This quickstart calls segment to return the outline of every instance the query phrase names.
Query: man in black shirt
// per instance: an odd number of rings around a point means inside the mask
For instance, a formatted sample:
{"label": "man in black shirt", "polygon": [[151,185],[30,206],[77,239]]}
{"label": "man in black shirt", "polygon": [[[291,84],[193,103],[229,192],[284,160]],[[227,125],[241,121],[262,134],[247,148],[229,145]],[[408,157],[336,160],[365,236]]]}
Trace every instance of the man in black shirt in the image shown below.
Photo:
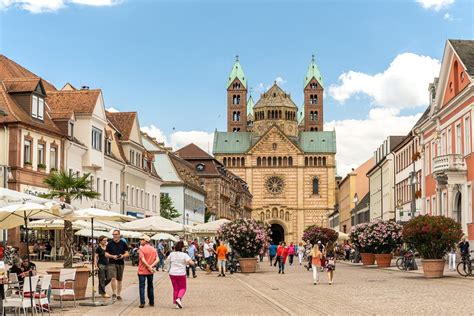
{"label": "man in black shirt", "polygon": [[113,239],[107,244],[106,249],[106,257],[109,258],[109,266],[108,264],[109,277],[111,278],[111,282],[113,293],[112,299],[121,300],[121,296],[122,282],[124,270],[124,258],[129,257],[128,246],[126,242],[121,239],[120,230],[117,229],[113,231]]}

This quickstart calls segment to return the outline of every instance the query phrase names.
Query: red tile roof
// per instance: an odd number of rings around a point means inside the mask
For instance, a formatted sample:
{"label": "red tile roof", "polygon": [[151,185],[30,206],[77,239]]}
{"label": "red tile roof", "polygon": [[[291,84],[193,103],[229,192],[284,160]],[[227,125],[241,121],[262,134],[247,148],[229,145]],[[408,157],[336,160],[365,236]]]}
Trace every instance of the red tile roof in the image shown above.
{"label": "red tile roof", "polygon": [[35,91],[37,87],[40,82],[40,78],[36,77],[31,77],[33,78],[25,78],[7,79],[3,80],[3,84],[5,88],[8,93],[22,93],[31,92]]}
{"label": "red tile roof", "polygon": [[178,156],[184,159],[213,159],[213,157],[198,146],[193,143],[191,143],[174,152],[178,155]]}
{"label": "red tile roof", "polygon": [[106,115],[108,120],[119,130],[122,136],[121,139],[124,140],[129,140],[133,125],[137,115],[137,112],[112,112],[106,111]]}
{"label": "red tile roof", "polygon": [[101,92],[100,88],[91,90],[73,90],[59,91],[48,93],[46,101],[51,110],[53,119],[68,119],[74,114],[92,114],[96,105]]}

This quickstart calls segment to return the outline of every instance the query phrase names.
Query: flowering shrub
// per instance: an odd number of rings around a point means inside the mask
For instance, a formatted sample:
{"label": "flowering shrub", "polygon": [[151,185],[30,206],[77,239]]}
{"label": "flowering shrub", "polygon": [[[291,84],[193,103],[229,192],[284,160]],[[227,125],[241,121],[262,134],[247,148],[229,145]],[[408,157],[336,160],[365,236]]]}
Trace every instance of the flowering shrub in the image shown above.
{"label": "flowering shrub", "polygon": [[338,232],[332,229],[328,228],[320,227],[316,225],[313,225],[306,228],[303,233],[303,240],[312,244],[313,245],[317,243],[319,240],[323,244],[327,244],[329,240],[333,242],[337,241],[338,237]]}
{"label": "flowering shrub", "polygon": [[453,219],[442,216],[438,216],[422,215],[423,216],[418,216],[410,220],[403,229],[403,237],[405,242],[410,246],[416,249],[424,259],[442,259],[447,252],[461,239],[463,233],[460,224],[454,221]]}
{"label": "flowering shrub", "polygon": [[220,226],[217,232],[219,240],[223,240],[228,241],[233,250],[237,252],[242,258],[252,258],[258,255],[260,251],[269,241],[269,236],[271,233],[268,225],[256,220],[244,218],[242,219],[238,219],[224,224]]}
{"label": "flowering shrub", "polygon": [[391,252],[402,244],[402,226],[392,220],[388,221],[377,220],[373,222],[360,224],[354,227],[353,228],[351,234],[351,241],[360,252],[367,252],[381,254],[386,254]]}

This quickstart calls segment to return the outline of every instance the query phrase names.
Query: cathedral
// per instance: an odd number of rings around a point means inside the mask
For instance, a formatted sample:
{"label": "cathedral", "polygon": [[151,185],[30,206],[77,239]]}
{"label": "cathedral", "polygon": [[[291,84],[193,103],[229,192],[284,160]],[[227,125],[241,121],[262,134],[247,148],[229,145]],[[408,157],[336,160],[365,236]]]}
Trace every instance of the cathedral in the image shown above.
{"label": "cathedral", "polygon": [[276,82],[265,92],[260,95],[260,99],[256,103],[248,93],[248,82],[237,56],[227,81],[227,132],[215,131],[213,152],[216,158],[231,171],[246,181],[253,196],[252,205],[252,217],[266,222],[271,225],[273,241],[300,242],[304,229],[313,224],[328,226],[328,215],[334,211],[335,204],[336,140],[335,131],[323,131],[323,99],[324,83],[319,69],[313,56],[304,79],[303,91],[304,95],[304,104],[299,108],[292,100],[290,94],[284,91]]}

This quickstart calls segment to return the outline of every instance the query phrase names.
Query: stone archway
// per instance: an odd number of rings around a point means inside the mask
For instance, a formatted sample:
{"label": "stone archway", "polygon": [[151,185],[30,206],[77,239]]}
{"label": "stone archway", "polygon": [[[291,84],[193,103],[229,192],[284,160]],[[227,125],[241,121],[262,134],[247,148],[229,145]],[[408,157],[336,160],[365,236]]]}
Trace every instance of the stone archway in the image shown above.
{"label": "stone archway", "polygon": [[285,240],[285,232],[283,226],[279,224],[275,223],[274,223],[272,224],[271,225],[271,229],[272,234],[271,236],[273,245],[274,244],[279,244],[280,242]]}
{"label": "stone archway", "polygon": [[454,206],[453,219],[460,224],[462,224],[462,196],[461,192],[457,192],[457,193],[454,200]]}

